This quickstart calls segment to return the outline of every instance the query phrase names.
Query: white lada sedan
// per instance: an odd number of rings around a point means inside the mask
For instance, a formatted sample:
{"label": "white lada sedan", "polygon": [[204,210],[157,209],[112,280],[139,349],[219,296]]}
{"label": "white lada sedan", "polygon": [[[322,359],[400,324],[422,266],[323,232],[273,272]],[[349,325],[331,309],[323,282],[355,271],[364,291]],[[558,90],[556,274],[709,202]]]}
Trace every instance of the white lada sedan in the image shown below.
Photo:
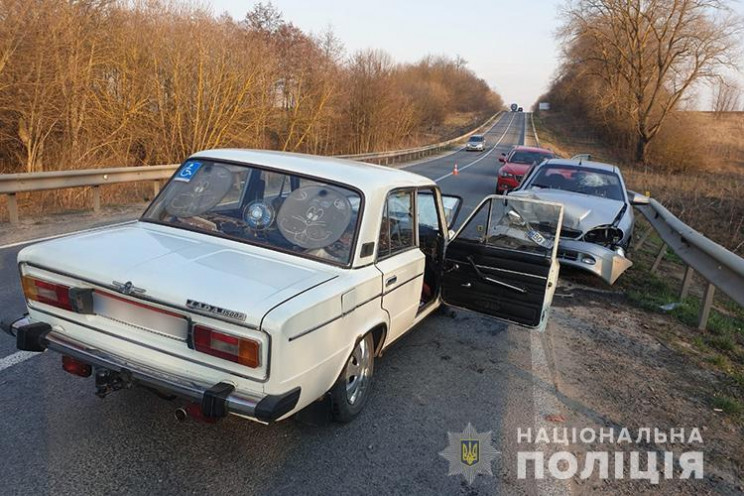
{"label": "white lada sedan", "polygon": [[212,150],[194,154],[177,171],[137,222],[32,245],[19,252],[18,263],[29,314],[3,327],[16,337],[18,349],[33,351],[51,350],[62,355],[63,370],[79,376],[94,376],[98,396],[137,384],[187,401],[182,413],[210,421],[232,414],[267,423],[286,418],[320,399],[330,403],[334,419],[348,422],[360,412],[369,396],[376,357],[444,302],[537,329],[544,325],[558,274],[556,252],[562,217],[561,205],[534,200],[492,196],[485,199],[456,234],[448,230],[461,200],[442,195],[434,182],[420,175],[364,163],[303,155],[249,150]]}

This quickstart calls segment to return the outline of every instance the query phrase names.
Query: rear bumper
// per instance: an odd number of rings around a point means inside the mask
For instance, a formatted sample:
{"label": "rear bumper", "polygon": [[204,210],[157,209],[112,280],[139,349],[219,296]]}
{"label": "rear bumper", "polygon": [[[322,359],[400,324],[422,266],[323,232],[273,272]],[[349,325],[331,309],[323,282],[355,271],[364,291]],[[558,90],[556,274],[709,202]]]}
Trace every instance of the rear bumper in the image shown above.
{"label": "rear bumper", "polygon": [[132,380],[181,397],[198,402],[204,407],[205,403],[212,404],[216,401],[220,403],[217,410],[266,422],[274,422],[295,408],[302,390],[298,387],[282,395],[253,395],[236,391],[216,400],[211,392],[216,385],[203,383],[187,377],[173,374],[110,352],[94,348],[56,332],[48,324],[40,323],[30,324],[26,318],[14,322],[7,331],[16,336],[18,348],[33,351],[51,350],[89,364],[94,367],[127,374]]}
{"label": "rear bumper", "polygon": [[561,264],[576,267],[590,272],[601,278],[609,284],[613,284],[622,273],[632,266],[632,262],[616,252],[595,244],[582,241],[560,239],[558,249],[558,259]]}

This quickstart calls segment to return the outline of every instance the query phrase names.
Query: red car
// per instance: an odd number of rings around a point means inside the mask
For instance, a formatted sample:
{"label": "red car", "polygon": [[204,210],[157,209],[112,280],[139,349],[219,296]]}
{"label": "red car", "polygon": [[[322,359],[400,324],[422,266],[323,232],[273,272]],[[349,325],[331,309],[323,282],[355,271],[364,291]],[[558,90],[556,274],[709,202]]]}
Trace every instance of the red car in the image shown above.
{"label": "red car", "polygon": [[498,161],[504,164],[499,170],[496,193],[501,194],[518,186],[527,170],[534,164],[538,164],[547,159],[555,158],[556,156],[551,150],[541,148],[524,146],[516,146],[507,154],[503,152]]}

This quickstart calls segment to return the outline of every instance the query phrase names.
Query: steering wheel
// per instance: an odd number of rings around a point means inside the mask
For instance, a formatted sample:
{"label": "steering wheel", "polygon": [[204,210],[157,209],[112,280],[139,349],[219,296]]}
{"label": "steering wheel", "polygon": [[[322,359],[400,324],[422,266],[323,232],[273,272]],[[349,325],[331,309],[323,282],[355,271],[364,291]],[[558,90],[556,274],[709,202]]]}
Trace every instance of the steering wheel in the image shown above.
{"label": "steering wheel", "polygon": [[173,180],[169,196],[166,200],[165,209],[167,213],[175,217],[184,218],[199,216],[215,207],[226,195],[232,187],[233,179],[232,175],[228,168],[220,165],[209,165],[202,167],[188,182]]}

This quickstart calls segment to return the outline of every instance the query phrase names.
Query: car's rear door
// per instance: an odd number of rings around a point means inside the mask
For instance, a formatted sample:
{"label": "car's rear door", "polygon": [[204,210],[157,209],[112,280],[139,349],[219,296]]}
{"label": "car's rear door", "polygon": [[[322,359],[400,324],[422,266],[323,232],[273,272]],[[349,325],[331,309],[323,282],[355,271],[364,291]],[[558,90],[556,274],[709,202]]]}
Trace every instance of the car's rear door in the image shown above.
{"label": "car's rear door", "polygon": [[564,208],[560,204],[492,195],[482,202],[447,246],[443,273],[442,298],[447,304],[487,314],[528,327],[540,328],[544,326],[557,281],[559,266],[556,255]]}

